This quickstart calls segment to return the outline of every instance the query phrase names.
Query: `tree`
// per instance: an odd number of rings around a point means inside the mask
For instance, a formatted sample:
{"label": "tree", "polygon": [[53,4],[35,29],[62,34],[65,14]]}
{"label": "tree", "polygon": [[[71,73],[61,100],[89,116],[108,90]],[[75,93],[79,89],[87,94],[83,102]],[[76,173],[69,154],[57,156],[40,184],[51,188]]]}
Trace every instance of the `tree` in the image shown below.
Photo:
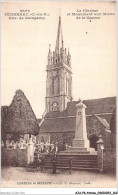
{"label": "tree", "polygon": [[21,90],[17,90],[12,102],[10,106],[9,105],[8,113],[6,119],[6,132],[14,135],[18,137],[19,137],[19,134],[30,134],[37,135],[39,132],[39,127],[38,122],[34,113],[29,102],[24,94]]}
{"label": "tree", "polygon": [[6,132],[6,128],[5,127],[6,123],[6,119],[8,111],[8,108],[10,107],[6,106],[2,106],[1,109],[1,136],[2,140],[4,143],[4,147],[6,147],[6,135],[7,137]]}

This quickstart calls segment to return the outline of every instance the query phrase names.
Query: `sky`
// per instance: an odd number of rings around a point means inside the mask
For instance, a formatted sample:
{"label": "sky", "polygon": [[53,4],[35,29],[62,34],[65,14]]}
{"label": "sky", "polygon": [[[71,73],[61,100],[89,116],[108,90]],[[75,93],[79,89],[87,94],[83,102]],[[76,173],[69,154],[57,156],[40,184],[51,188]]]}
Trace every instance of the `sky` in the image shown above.
{"label": "sky", "polygon": [[[41,117],[45,110],[46,82],[46,73],[47,57],[50,43],[52,52],[55,48],[59,15],[61,15],[62,25],[62,30],[64,42],[64,46],[70,50],[71,58],[71,63],[73,75],[72,76],[73,82],[72,86],[73,90],[73,96],[74,100],[78,100],[79,98],[86,99],[95,99],[105,97],[116,96],[116,14],[111,16],[111,13],[116,13],[116,3],[108,2],[78,2],[50,1],[52,2],[40,1],[28,1],[23,2],[2,2],[1,19],[2,26],[1,33],[1,46],[2,50],[1,55],[1,105],[10,105],[16,90],[21,89],[27,97],[37,118]],[[21,13],[20,10],[26,10],[30,10],[29,14],[45,13],[49,15],[44,19],[37,19],[39,20],[27,19],[9,19],[8,14],[11,13]],[[77,19],[71,13],[80,13],[79,10],[85,9],[84,13],[91,13],[90,9],[97,10],[97,13],[101,13],[100,19]],[[103,12],[109,14],[103,16]]]}

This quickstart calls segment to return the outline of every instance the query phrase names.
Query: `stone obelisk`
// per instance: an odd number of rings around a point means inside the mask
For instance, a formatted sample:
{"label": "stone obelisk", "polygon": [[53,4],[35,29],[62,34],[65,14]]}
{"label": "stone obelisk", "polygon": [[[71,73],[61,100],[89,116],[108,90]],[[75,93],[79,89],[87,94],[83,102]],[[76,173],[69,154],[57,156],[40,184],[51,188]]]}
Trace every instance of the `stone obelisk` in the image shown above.
{"label": "stone obelisk", "polygon": [[75,138],[73,140],[73,147],[84,148],[89,148],[89,140],[87,139],[87,135],[86,120],[85,109],[87,108],[85,104],[83,104],[81,99],[79,99],[79,101],[76,105],[76,125],[75,134]]}

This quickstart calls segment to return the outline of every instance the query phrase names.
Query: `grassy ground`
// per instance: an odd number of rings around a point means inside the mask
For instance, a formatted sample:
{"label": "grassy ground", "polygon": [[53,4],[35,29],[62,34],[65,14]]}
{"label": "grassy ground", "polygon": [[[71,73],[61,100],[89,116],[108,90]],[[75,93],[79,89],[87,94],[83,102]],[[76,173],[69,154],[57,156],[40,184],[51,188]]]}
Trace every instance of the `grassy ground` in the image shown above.
{"label": "grassy ground", "polygon": [[116,187],[116,178],[115,174],[111,173],[102,173],[91,171],[72,171],[71,174],[67,171],[61,170],[63,171],[57,170],[56,174],[52,174],[52,170],[44,170],[44,172],[37,172],[36,168],[32,168],[24,167],[26,168],[20,167],[3,167],[1,173],[1,179],[2,187],[16,187],[20,188],[31,187],[31,188],[36,187],[40,188],[41,187],[66,187],[87,188],[92,187],[99,188],[97,187],[104,188],[111,188]]}

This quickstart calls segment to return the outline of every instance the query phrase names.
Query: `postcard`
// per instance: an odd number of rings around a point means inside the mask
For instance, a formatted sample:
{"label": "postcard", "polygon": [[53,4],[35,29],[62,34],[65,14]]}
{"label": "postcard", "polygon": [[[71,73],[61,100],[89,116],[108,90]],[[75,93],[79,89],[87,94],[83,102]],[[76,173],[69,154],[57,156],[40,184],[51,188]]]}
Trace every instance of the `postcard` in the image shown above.
{"label": "postcard", "polygon": [[116,1],[100,1],[96,2],[86,1],[2,1],[1,4],[1,109],[1,184],[2,188],[75,188],[79,189],[84,188],[116,188],[116,121]]}

